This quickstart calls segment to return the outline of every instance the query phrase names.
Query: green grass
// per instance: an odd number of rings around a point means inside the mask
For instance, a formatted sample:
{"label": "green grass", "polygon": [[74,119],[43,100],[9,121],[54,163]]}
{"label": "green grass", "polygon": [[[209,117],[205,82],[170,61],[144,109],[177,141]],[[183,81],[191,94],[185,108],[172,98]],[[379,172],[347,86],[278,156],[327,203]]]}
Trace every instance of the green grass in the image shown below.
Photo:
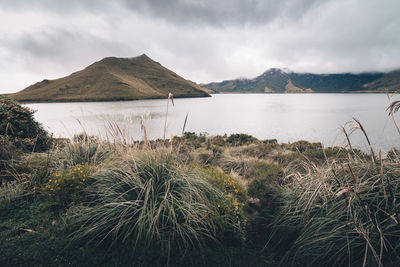
{"label": "green grass", "polygon": [[177,138],[171,143],[162,140],[130,144],[104,142],[94,137],[80,135],[71,140],[57,140],[55,147],[44,153],[31,153],[19,154],[9,161],[9,169],[13,170],[12,181],[2,184],[0,190],[0,265],[11,266],[31,265],[60,266],[124,266],[128,265],[143,266],[325,266],[349,265],[354,266],[397,265],[398,259],[400,231],[398,227],[400,172],[394,150],[386,158],[372,163],[370,155],[340,148],[323,148],[319,143],[298,142],[291,144],[280,144],[255,140],[241,134],[236,144],[228,142],[229,136],[210,137],[187,133],[185,137]]}

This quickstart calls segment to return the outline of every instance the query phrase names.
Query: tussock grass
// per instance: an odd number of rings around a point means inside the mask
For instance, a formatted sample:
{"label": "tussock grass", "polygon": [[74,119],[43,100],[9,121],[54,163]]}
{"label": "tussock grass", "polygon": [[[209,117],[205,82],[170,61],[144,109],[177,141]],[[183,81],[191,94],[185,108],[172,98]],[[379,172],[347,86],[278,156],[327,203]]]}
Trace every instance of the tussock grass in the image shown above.
{"label": "tussock grass", "polygon": [[114,144],[107,142],[102,141],[97,137],[93,136],[89,136],[85,133],[73,136],[75,137],[71,140],[67,140],[62,146],[57,147],[53,153],[57,154],[59,157],[58,163],[63,169],[71,167],[78,164],[92,164],[94,165],[99,164],[105,160],[112,152],[123,145],[118,144]]}
{"label": "tussock grass", "polygon": [[293,174],[282,192],[282,208],[272,225],[272,234],[266,247],[276,249],[283,265],[304,266],[375,266],[396,265],[400,260],[397,255],[400,248],[399,206],[400,169],[397,164],[382,161],[380,167],[370,162],[354,162],[350,161],[346,164],[328,163],[321,166],[313,165],[308,165],[308,172],[303,174],[299,172]]}
{"label": "tussock grass", "polygon": [[186,167],[168,151],[162,150],[151,150],[133,151],[104,164],[103,169],[90,177],[95,181],[89,193],[93,196],[94,201],[83,206],[76,218],[82,225],[81,229],[76,233],[76,238],[89,237],[100,242],[105,241],[110,241],[114,243],[124,243],[132,247],[132,251],[141,248],[158,248],[164,256],[168,256],[172,247],[177,248],[183,251],[190,247],[200,247],[203,239],[212,238],[215,234],[215,227],[213,219],[215,215],[215,203],[220,202],[223,197],[222,193],[210,184],[201,173]]}

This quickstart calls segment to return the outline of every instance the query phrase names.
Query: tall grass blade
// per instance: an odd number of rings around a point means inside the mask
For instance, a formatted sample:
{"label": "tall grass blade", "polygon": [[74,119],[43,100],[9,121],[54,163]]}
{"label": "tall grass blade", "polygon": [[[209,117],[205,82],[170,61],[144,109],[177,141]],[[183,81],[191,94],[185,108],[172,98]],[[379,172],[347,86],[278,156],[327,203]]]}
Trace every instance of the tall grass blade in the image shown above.
{"label": "tall grass blade", "polygon": [[183,136],[185,131],[186,123],[187,123],[188,113],[187,113],[185,117],[184,124],[183,125],[182,134],[181,135]]}
{"label": "tall grass blade", "polygon": [[173,107],[174,105],[173,95],[174,94],[170,93],[168,95],[167,103],[166,114],[165,118],[164,129],[163,140],[167,139],[166,138],[167,122],[168,115],[169,109],[169,103],[171,100]]}

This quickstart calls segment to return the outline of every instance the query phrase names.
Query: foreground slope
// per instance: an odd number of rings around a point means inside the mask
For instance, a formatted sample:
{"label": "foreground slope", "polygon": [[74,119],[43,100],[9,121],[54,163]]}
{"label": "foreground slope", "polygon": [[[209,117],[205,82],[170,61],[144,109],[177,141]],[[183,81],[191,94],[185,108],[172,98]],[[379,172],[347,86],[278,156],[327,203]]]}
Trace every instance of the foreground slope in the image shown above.
{"label": "foreground slope", "polygon": [[253,79],[238,79],[212,83],[201,85],[217,93],[226,93],[230,92],[235,93],[309,93],[313,92],[320,93],[338,93],[361,92],[374,92],[379,93],[387,91],[392,92],[400,89],[400,71],[395,71],[387,73],[366,73],[354,74],[350,73],[328,74],[298,73],[292,72],[288,72],[278,69],[273,68],[265,72],[259,76]]}
{"label": "foreground slope", "polygon": [[143,54],[143,55],[132,58],[119,58],[111,57],[105,58],[91,65],[80,71],[73,73],[69,76],[54,80],[45,80],[32,85],[21,91],[9,96],[16,100],[26,102],[51,102],[74,101],[101,101],[124,100],[131,100],[157,98],[165,98],[170,91],[175,97],[202,97],[209,96],[205,89],[192,82],[181,77]]}

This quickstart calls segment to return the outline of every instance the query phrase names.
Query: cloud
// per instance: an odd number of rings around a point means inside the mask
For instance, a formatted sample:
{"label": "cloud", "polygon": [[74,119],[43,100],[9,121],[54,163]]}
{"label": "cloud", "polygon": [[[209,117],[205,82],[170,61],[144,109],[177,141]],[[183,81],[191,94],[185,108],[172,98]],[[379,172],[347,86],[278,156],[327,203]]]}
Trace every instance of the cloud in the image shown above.
{"label": "cloud", "polygon": [[197,82],[208,82],[241,77],[254,77],[272,67],[287,67],[295,71],[310,72],[344,72],[385,71],[400,68],[400,17],[397,13],[400,8],[400,3],[396,0],[379,1],[345,0],[301,0],[297,1],[281,0],[236,0],[204,1],[186,0],[164,1],[160,0],[112,1],[99,0],[95,1],[83,0],[60,1],[48,0],[30,1],[26,0],[10,1],[2,0],[0,4],[0,93],[16,91],[45,78],[52,79],[67,75],[107,56],[132,57],[144,53],[184,77]]}
{"label": "cloud", "polygon": [[319,2],[315,0],[281,1],[273,0],[253,0],[245,1],[241,0],[221,1],[205,0],[201,1],[187,0],[165,1],[161,0],[139,0],[137,1],[125,1],[126,5],[130,8],[137,11],[143,12],[149,15],[154,16],[179,25],[209,25],[221,27],[226,26],[257,25],[264,24],[274,19],[281,17],[292,19],[297,19],[301,17],[311,8]]}

